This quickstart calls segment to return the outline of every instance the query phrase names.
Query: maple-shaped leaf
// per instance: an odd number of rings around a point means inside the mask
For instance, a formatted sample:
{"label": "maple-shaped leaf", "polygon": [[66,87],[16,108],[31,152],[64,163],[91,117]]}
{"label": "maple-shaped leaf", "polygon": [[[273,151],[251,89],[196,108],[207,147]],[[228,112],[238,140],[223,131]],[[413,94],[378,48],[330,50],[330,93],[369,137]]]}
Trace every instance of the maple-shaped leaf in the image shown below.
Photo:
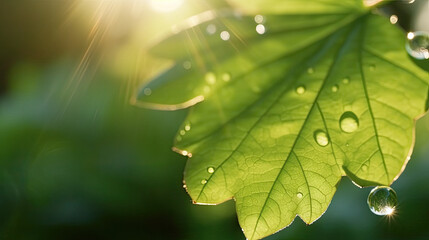
{"label": "maple-shaped leaf", "polygon": [[415,119],[425,112],[428,93],[429,74],[414,65],[405,49],[406,34],[386,18],[372,13],[372,8],[357,0],[287,0],[253,1],[230,0],[238,8],[242,8],[246,14],[226,10],[204,12],[174,27],[175,33],[156,45],[151,51],[154,55],[174,60],[173,66],[153,79],[140,93],[138,104],[158,109],[172,110],[191,107],[187,118],[177,135],[174,149],[189,157],[185,171],[186,189],[196,204],[218,204],[231,199],[235,199],[239,223],[248,239],[259,239],[287,227],[297,215],[308,224],[315,221],[326,211],[342,176],[347,176],[360,186],[389,185],[400,175],[411,155]]}

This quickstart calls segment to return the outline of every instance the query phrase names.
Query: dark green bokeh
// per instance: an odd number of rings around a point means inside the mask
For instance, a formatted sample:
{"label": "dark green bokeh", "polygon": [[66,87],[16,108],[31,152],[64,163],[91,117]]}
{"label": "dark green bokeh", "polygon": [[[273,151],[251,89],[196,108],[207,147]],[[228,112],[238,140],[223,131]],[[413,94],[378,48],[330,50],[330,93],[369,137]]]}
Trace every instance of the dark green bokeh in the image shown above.
{"label": "dark green bokeh", "polygon": [[[84,69],[78,67],[91,41],[88,34],[93,26],[92,15],[98,7],[84,9],[74,6],[72,1],[6,1],[0,2],[0,79],[1,83],[0,118],[0,239],[208,239],[245,239],[236,220],[233,200],[218,206],[195,206],[182,188],[182,177],[186,158],[172,152],[170,148],[177,129],[186,115],[186,111],[166,112],[146,110],[131,106],[128,101],[142,81],[163,64],[148,57],[140,48],[145,48],[158,32],[154,23],[168,25],[167,15],[157,16],[145,9],[138,18],[129,17],[127,6],[122,6],[112,24],[105,24],[105,38],[98,38]],[[416,146],[413,157],[403,174],[393,185],[400,199],[396,214],[392,219],[371,214],[365,201],[371,189],[358,189],[346,177],[341,183],[331,205],[321,219],[307,227],[299,218],[287,229],[266,239],[429,239],[429,190],[427,186],[429,166],[429,116],[418,121]]]}

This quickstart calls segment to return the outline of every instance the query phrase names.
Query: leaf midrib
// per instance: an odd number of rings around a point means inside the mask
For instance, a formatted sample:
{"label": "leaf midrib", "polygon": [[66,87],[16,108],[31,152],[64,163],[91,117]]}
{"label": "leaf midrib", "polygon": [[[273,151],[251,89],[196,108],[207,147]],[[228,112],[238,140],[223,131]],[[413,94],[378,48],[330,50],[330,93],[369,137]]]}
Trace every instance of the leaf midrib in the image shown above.
{"label": "leaf midrib", "polygon": [[[278,179],[292,153],[295,155],[299,163],[305,179],[306,177],[303,169],[299,159],[294,152],[294,149],[303,130],[304,130],[309,118],[309,116],[316,106],[321,93],[327,81],[330,77],[332,72],[335,67],[340,56],[344,49],[347,45],[346,43],[352,39],[352,34],[347,34],[347,38],[341,46],[340,46],[338,51],[334,58],[334,60],[325,78],[324,79],[322,84],[319,90],[317,95],[314,100],[311,108],[308,112],[307,117],[303,123],[297,136],[291,148],[290,152],[284,162],[284,163],[276,177],[276,179],[274,180],[263,206],[261,210],[255,225],[251,239],[253,239],[255,233],[259,223],[260,218],[263,214],[264,210],[276,183],[277,183]],[[308,189],[310,197],[310,206],[312,205],[311,200],[311,194],[309,189]],[[310,212],[310,222],[312,217],[312,206]],[[357,30],[352,28],[351,31],[355,31]],[[307,187],[309,187],[308,182],[307,183]]]}
{"label": "leaf midrib", "polygon": [[390,178],[386,163],[385,157],[382,149],[380,143],[378,129],[376,123],[374,114],[372,109],[371,102],[369,98],[368,91],[366,83],[366,80],[363,68],[363,63],[362,56],[364,41],[366,33],[366,29],[365,27],[366,23],[366,19],[362,20],[365,22],[358,27],[362,28],[360,32],[361,33],[358,51],[359,68],[361,76],[362,85],[365,95],[365,99],[366,99],[369,112],[370,113],[374,131],[377,144],[382,160],[384,169],[386,173],[387,185],[390,181],[389,180]]}
{"label": "leaf midrib", "polygon": [[[198,201],[206,186],[210,183],[210,179],[217,173],[218,169],[222,169],[223,164],[229,160],[240,147],[243,143],[252,130],[256,127],[263,118],[269,111],[279,100],[282,95],[288,90],[289,90],[288,86],[293,85],[294,81],[286,85],[279,95],[270,105],[263,113],[258,119],[249,129],[241,140],[240,142],[229,155],[215,170],[207,180],[207,183],[203,185],[203,186],[196,200],[198,203]],[[241,114],[252,108],[252,107],[263,100],[260,98],[243,111],[237,116],[228,121],[229,122],[235,119]],[[300,62],[296,64],[297,68],[295,69],[300,69],[303,73],[304,69],[305,68],[300,68],[297,66],[301,66]],[[315,57],[317,55],[310,55],[309,57],[303,60],[304,61]],[[289,74],[288,78],[294,75],[296,73],[292,70]],[[276,89],[277,85],[281,85],[279,81],[279,84],[277,84],[269,90],[273,90]],[[225,124],[218,129],[224,128],[227,125]],[[264,97],[268,96],[268,94],[267,93]]]}
{"label": "leaf midrib", "polygon": [[[258,98],[247,107],[242,110],[222,124],[209,133],[204,136],[200,138],[190,142],[185,145],[179,146],[175,143],[175,147],[179,149],[186,147],[189,147],[204,140],[208,138],[214,134],[239,117],[245,112],[250,109],[262,99],[270,94],[265,94],[262,98]],[[291,52],[288,52],[284,55],[279,56],[279,57],[257,66],[246,72],[241,75],[237,76],[237,80],[241,79],[247,76],[253,72],[259,69],[274,63],[290,56],[308,47],[308,45],[302,46],[302,47]],[[315,40],[308,43],[313,44],[319,41],[328,39],[332,36],[337,32],[346,27],[351,23],[363,15],[356,15],[345,19],[342,23],[337,26],[339,27],[327,33],[319,38],[313,39]],[[278,81],[266,92],[270,92],[273,89],[278,87],[283,82]],[[230,81],[230,85],[235,83],[238,81]],[[182,139],[181,143],[182,145],[184,141]]]}

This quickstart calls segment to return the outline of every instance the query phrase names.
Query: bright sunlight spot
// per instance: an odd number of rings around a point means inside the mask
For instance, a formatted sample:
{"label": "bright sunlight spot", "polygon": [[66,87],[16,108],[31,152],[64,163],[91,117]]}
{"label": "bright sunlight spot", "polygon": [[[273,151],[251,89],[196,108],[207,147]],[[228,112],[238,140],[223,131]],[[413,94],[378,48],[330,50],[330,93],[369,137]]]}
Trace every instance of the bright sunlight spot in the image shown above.
{"label": "bright sunlight spot", "polygon": [[384,213],[385,211],[386,215],[390,215],[389,216],[393,214],[395,209],[395,208],[390,207],[386,207],[384,210]]}
{"label": "bright sunlight spot", "polygon": [[266,29],[264,25],[260,24],[259,23],[256,27],[256,32],[261,35],[265,33]]}
{"label": "bright sunlight spot", "polygon": [[149,0],[150,5],[153,10],[157,12],[161,12],[165,13],[174,11],[178,9],[183,4],[184,0]]}
{"label": "bright sunlight spot", "polygon": [[220,34],[221,39],[225,41],[229,40],[230,39],[230,35],[228,31],[222,31]]}

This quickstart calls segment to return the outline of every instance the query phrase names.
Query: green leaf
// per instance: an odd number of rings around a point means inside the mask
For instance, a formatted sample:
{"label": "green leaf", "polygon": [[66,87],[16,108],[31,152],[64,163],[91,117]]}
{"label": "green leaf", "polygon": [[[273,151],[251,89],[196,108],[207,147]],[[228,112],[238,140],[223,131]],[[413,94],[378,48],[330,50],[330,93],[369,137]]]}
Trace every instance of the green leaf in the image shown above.
{"label": "green leaf", "polygon": [[[174,149],[189,157],[185,171],[185,181],[188,192],[196,204],[218,204],[231,199],[235,199],[239,221],[247,239],[259,239],[274,233],[289,225],[297,215],[308,225],[318,219],[326,210],[342,177],[346,175],[360,186],[389,185],[400,175],[412,152],[414,120],[424,113],[428,94],[428,74],[413,64],[405,50],[405,34],[385,18],[374,14],[358,0],[268,1],[247,1],[245,12],[252,13],[259,9],[264,15],[265,34],[257,34],[254,15],[239,15],[233,12],[207,12],[195,17],[176,27],[177,32],[151,49],[154,55],[175,60],[175,64],[145,87],[139,95],[140,105],[156,108],[174,110],[194,105],[177,136]],[[218,35],[227,30],[230,38],[225,42]],[[212,30],[216,25],[216,34],[210,35],[206,30]],[[230,0],[239,6],[244,0]]]}

